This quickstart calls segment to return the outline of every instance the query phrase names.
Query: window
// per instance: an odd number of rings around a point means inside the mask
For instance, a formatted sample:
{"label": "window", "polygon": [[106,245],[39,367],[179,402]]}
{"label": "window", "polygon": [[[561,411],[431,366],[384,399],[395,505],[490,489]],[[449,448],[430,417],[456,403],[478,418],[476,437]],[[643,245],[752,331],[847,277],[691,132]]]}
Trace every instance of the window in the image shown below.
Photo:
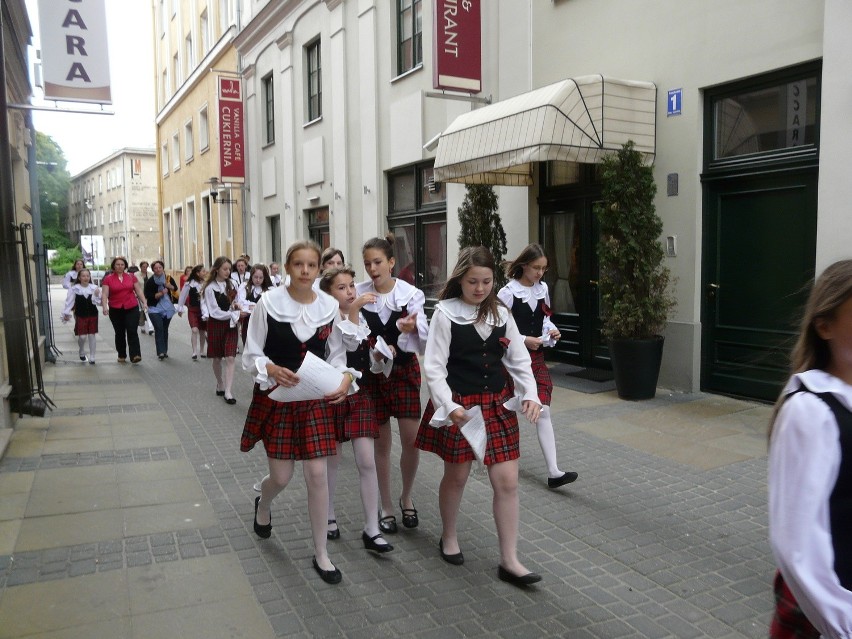
{"label": "window", "polygon": [[270,262],[281,262],[281,234],[280,215],[268,217],[269,223],[269,229],[271,244],[271,257]]}
{"label": "window", "polygon": [[172,159],[173,163],[172,167],[174,171],[179,170],[180,166],[180,153],[179,134],[175,132],[172,138]]}
{"label": "window", "polygon": [[195,200],[189,200],[186,205],[187,211],[187,220],[188,240],[191,246],[190,256],[194,261],[196,253],[195,249],[197,242],[196,215],[195,214]]}
{"label": "window", "polygon": [[170,96],[169,93],[169,88],[167,68],[162,71],[161,90],[161,94],[160,98],[161,106],[165,104]]}
{"label": "window", "polygon": [[209,147],[209,133],[208,110],[206,105],[199,110],[199,124],[198,128],[199,140],[198,144],[199,148],[199,151],[203,151]]}
{"label": "window", "polygon": [[165,235],[165,253],[166,262],[171,265],[173,263],[172,258],[172,231],[170,221],[170,216],[168,212],[164,212],[163,217],[163,227]]}
{"label": "window", "polygon": [[181,269],[185,266],[184,261],[184,253],[183,236],[184,229],[183,225],[182,212],[182,208],[175,208],[174,215],[176,242],[176,254],[177,262],[169,262],[172,267]]}
{"label": "window", "polygon": [[202,56],[206,55],[210,48],[210,42],[211,40],[209,30],[210,27],[207,8],[205,8],[202,12],[199,19],[199,33],[201,48],[201,52]]}
{"label": "window", "polygon": [[185,145],[185,158],[186,162],[190,162],[193,158],[194,154],[194,142],[193,135],[192,120],[189,120],[185,125],[184,131]]}
{"label": "window", "polygon": [[401,74],[422,64],[422,0],[397,0],[397,40],[398,44],[397,51],[397,73]]}
{"label": "window", "polygon": [[191,33],[186,35],[185,44],[185,77],[189,77],[195,67],[195,52],[193,46],[193,42]]}
{"label": "window", "polygon": [[118,221],[120,222],[124,220],[124,215],[123,202],[119,201],[117,205],[118,211]]}
{"label": "window", "polygon": [[227,31],[229,24],[229,19],[230,13],[229,4],[230,4],[229,0],[219,0],[219,8],[220,30],[220,37]]}
{"label": "window", "polygon": [[318,39],[306,47],[307,89],[307,104],[308,122],[318,119],[322,116],[321,66],[320,44],[320,40]]}
{"label": "window", "polygon": [[98,178],[98,193],[103,193],[103,175],[99,173]]}
{"label": "window", "polygon": [[388,227],[396,238],[394,248],[396,261],[394,275],[422,289],[428,299],[435,299],[447,277],[447,248],[446,191],[443,184],[434,182],[432,163],[417,165],[388,175],[390,200],[390,209],[388,215]]}
{"label": "window", "polygon": [[330,246],[329,207],[322,207],[308,211],[308,229],[310,239],[316,242],[323,250]]}
{"label": "window", "polygon": [[181,85],[182,79],[179,58],[179,54],[175,53],[173,57],[173,62],[172,66],[174,82],[173,84],[175,90]]}
{"label": "window", "polygon": [[262,86],[264,102],[265,116],[265,144],[272,144],[275,140],[274,117],[274,95],[273,76],[270,74],[262,79]]}
{"label": "window", "polygon": [[161,149],[161,160],[162,175],[167,176],[169,172],[169,164],[168,147],[167,143],[163,143]]}
{"label": "window", "polygon": [[167,10],[167,6],[165,0],[160,0],[160,18],[161,36],[165,35],[167,20],[168,22]]}

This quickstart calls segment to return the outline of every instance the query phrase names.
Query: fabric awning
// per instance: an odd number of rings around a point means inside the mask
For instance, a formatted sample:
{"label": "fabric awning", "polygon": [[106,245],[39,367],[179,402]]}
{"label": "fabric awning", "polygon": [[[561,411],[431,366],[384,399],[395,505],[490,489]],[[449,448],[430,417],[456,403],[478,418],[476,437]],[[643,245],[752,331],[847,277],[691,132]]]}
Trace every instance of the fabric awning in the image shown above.
{"label": "fabric awning", "polygon": [[618,149],[629,140],[651,161],[655,153],[655,115],[656,87],[653,83],[620,80],[598,75],[590,75],[561,81],[458,116],[439,138],[434,171],[435,180],[441,182],[525,186],[532,185],[532,162],[554,160],[597,164],[607,153]]}

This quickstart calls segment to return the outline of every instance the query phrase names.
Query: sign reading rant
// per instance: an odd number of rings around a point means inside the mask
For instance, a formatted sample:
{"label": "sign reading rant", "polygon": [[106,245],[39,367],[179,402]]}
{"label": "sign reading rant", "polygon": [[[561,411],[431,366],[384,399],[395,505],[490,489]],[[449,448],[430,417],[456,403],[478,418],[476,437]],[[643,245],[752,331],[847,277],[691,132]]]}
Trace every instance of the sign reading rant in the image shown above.
{"label": "sign reading rant", "polygon": [[241,85],[241,78],[219,76],[218,81],[219,139],[220,145],[220,179],[224,182],[232,182],[243,183],[245,179],[243,108]]}
{"label": "sign reading rant", "polygon": [[481,91],[481,0],[434,0],[434,20],[433,49],[434,61],[433,84],[434,88],[477,93]]}
{"label": "sign reading rant", "polygon": [[38,4],[45,98],[51,100],[111,104],[111,93],[105,8],[103,0],[39,0]]}

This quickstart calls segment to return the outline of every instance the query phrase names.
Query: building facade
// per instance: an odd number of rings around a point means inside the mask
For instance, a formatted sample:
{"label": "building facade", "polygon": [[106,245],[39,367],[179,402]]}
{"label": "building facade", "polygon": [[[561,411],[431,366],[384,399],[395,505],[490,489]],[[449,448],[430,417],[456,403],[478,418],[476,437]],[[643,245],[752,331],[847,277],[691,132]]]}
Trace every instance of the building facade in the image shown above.
{"label": "building facade", "polygon": [[[160,255],[160,234],[158,226],[156,160],[154,149],[124,149],[117,151],[71,178],[67,229],[72,240],[80,244],[88,262],[97,256],[103,264],[108,264],[114,256],[124,256],[130,264],[137,264],[143,260],[151,261]],[[104,254],[98,256],[90,238],[98,236],[103,238]]]}
{"label": "building facade", "polygon": [[247,0],[154,0],[156,95],[157,162],[159,226],[162,240],[160,255],[165,261],[167,269],[182,271],[185,266],[201,263],[209,265],[220,255],[234,257],[245,252],[248,220],[243,214],[245,191],[238,180],[231,182],[222,178],[221,159],[222,136],[217,101],[217,80],[221,76],[238,78],[239,61],[232,43],[242,20],[247,19],[252,3]]}
{"label": "building facade", "polygon": [[[848,254],[851,227],[842,221],[848,181],[838,175],[848,164],[848,83],[841,69],[851,49],[837,26],[848,23],[850,10],[842,0],[718,2],[700,6],[668,0],[618,8],[594,0],[460,3],[423,0],[306,0],[257,3],[234,40],[245,86],[251,252],[264,261],[281,260],[282,247],[306,236],[337,247],[357,266],[363,241],[391,230],[397,237],[397,275],[411,280],[433,298],[457,254],[458,209],[465,195],[464,182],[495,183],[511,256],[533,240],[545,246],[551,266],[547,276],[563,338],[553,355],[581,367],[608,367],[608,351],[600,336],[594,205],[601,192],[595,163],[627,139],[641,139],[659,188],[656,202],[678,304],[667,326],[661,385],[675,389],[708,391],[772,400],[783,378],[804,285],[828,263]],[[433,79],[436,32],[458,25],[457,14],[473,4],[481,11],[481,89],[471,100],[451,91],[436,95]],[[562,90],[570,112],[557,126],[545,117],[539,126],[524,114],[559,111],[553,101]],[[453,134],[463,128],[475,132],[458,145]]]}

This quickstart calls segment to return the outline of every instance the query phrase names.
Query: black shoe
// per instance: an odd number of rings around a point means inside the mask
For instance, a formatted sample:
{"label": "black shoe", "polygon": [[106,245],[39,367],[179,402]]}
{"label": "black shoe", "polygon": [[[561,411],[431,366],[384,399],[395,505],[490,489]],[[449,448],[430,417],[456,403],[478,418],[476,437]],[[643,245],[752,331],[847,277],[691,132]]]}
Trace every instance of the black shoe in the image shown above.
{"label": "black shoe", "polygon": [[342,573],[336,567],[332,570],[322,570],[319,566],[315,556],[313,558],[313,566],[315,570],[319,575],[323,581],[329,584],[336,584],[341,582],[342,578]]}
{"label": "black shoe", "polygon": [[439,542],[439,547],[441,558],[446,562],[450,564],[458,566],[464,564],[464,557],[462,551],[454,554],[448,554],[444,553],[443,548],[443,542],[442,538]]}
{"label": "black shoe", "polygon": [[254,528],[255,533],[262,539],[266,539],[270,538],[272,529],[271,518],[271,513],[270,516],[270,523],[265,525],[258,524],[257,519],[257,513],[260,497],[258,496],[255,500],[255,505]]}
{"label": "black shoe", "polygon": [[159,360],[162,361],[167,357],[163,354],[159,354],[158,357]]}
{"label": "black shoe", "polygon": [[80,361],[85,363],[87,361],[87,357],[84,355],[80,355]]}
{"label": "black shoe", "polygon": [[541,576],[535,573],[530,572],[525,575],[519,576],[509,572],[500,565],[498,565],[498,578],[503,581],[519,587],[522,587],[534,584],[542,580]]}
{"label": "black shoe", "polygon": [[367,532],[362,532],[362,539],[365,549],[380,553],[385,553],[393,550],[393,546],[388,543],[382,544],[377,544],[376,540],[383,537],[380,533],[372,537],[368,536]]}
{"label": "black shoe", "polygon": [[548,478],[547,482],[550,489],[554,489],[573,482],[578,478],[578,473],[574,472],[565,472],[562,476],[554,478]]}
{"label": "black shoe", "polygon": [[[340,533],[339,526],[333,530],[327,530],[327,540],[335,540],[340,538]],[[328,525],[337,524],[335,519],[328,520]]]}
{"label": "black shoe", "polygon": [[382,533],[387,534],[396,534],[398,531],[396,520],[394,515],[391,515],[383,517],[380,516],[379,521],[379,528]]}
{"label": "black shoe", "polygon": [[225,397],[225,402],[230,405],[232,405],[236,404],[236,399],[232,397]]}
{"label": "black shoe", "polygon": [[193,354],[191,359],[194,361],[196,361],[198,360],[198,356],[197,354]]}
{"label": "black shoe", "polygon": [[419,520],[417,511],[415,508],[407,509],[403,508],[401,500],[400,500],[399,504],[402,514],[402,524],[407,528],[416,528],[419,524]]}
{"label": "black shoe", "polygon": [[223,390],[218,390],[217,388],[216,392],[216,396],[221,396],[222,398],[225,394],[225,391]]}

